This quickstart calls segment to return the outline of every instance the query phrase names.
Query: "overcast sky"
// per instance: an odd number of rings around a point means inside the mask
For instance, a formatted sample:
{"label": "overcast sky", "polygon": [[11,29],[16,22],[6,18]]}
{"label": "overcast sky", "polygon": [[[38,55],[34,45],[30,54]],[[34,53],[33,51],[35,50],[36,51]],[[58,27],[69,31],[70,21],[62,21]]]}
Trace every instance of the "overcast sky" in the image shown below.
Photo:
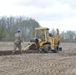
{"label": "overcast sky", "polygon": [[54,29],[58,28],[61,30],[59,31],[61,31],[65,30],[63,31],[70,30],[75,30],[76,32],[76,0],[0,0],[0,16],[23,16],[30,17],[36,20],[37,21],[38,21],[41,26],[51,28],[49,29],[56,28]]}

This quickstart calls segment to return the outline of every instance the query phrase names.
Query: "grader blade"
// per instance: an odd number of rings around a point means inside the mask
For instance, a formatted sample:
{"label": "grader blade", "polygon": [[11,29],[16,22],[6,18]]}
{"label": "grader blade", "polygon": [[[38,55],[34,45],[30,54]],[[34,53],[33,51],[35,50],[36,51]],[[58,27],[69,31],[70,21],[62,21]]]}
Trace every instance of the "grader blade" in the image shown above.
{"label": "grader blade", "polygon": [[36,46],[34,42],[33,42],[29,44],[28,45],[25,49],[24,47],[24,50],[36,50]]}

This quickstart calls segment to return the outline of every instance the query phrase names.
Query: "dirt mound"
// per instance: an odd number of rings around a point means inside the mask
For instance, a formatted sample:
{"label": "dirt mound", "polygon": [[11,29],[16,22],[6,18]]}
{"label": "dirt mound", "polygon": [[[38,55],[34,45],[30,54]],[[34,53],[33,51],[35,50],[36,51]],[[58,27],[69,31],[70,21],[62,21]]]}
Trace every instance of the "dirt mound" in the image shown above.
{"label": "dirt mound", "polygon": [[[0,49],[0,56],[5,55],[12,55],[12,50],[3,50],[1,51]],[[29,50],[27,51],[22,51],[22,54],[27,53],[43,53],[38,50]],[[20,53],[17,49],[14,53],[14,55],[20,54]]]}

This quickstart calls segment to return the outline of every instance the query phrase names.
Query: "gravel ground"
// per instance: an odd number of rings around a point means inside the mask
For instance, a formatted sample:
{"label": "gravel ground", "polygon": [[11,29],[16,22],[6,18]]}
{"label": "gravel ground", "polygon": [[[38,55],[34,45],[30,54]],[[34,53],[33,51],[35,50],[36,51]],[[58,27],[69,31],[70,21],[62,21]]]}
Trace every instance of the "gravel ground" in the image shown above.
{"label": "gravel ground", "polygon": [[[21,55],[20,54],[14,55],[10,55],[0,56],[0,75],[76,75],[76,44],[74,43],[61,43],[61,47],[62,45],[63,50],[58,53],[50,53],[52,54],[48,53],[49,54],[45,53],[25,53]],[[8,46],[1,47],[3,46],[1,46],[0,50],[6,50],[11,48],[11,50],[13,49],[11,45],[10,47]]]}

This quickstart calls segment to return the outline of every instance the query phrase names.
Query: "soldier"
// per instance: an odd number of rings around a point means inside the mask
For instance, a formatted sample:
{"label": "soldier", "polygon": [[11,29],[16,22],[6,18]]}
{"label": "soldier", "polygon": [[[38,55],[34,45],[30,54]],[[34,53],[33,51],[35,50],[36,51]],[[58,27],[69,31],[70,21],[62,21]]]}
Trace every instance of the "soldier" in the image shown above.
{"label": "soldier", "polygon": [[20,54],[22,53],[21,46],[21,42],[23,42],[21,37],[20,30],[19,28],[16,34],[15,33],[14,45],[14,49],[12,53],[13,55],[14,53],[18,47]]}

